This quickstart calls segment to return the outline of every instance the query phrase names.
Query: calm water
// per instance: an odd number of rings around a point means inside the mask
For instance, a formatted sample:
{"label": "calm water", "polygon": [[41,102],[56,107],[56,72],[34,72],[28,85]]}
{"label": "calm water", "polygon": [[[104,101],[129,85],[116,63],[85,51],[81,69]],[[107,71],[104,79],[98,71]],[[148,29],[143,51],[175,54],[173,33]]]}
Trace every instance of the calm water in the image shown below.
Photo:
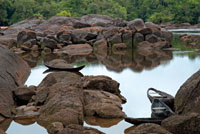
{"label": "calm water", "polygon": [[[142,51],[137,53],[133,52],[127,56],[108,56],[103,58],[101,57],[96,59],[89,57],[91,61],[86,64],[88,64],[81,72],[82,74],[87,75],[106,75],[119,82],[120,84],[121,94],[127,99],[127,103],[123,105],[123,111],[130,117],[150,117],[151,111],[151,105],[147,97],[146,92],[148,88],[152,87],[166,92],[174,96],[181,85],[194,73],[200,69],[200,56],[192,51],[176,51],[172,52],[155,52],[149,55],[145,52],[143,56],[141,56]],[[35,123],[31,125],[24,126],[14,122],[13,121],[7,131],[8,134],[47,134],[47,131],[42,127]],[[108,134],[123,134],[124,130],[132,126],[132,125],[123,121],[117,123],[116,120],[112,127],[112,121],[109,128],[105,127],[109,125],[100,125],[104,127],[99,127],[100,124],[96,126],[89,125],[85,121],[84,125],[96,128]],[[40,65],[33,68],[30,76],[26,83],[28,85],[38,85],[47,74],[42,74],[47,68],[41,65]],[[79,60],[79,63],[86,62],[85,59]],[[163,57],[165,58],[159,58],[159,56]],[[112,66],[112,65],[112,64],[118,63]],[[91,63],[92,58],[94,59]]]}

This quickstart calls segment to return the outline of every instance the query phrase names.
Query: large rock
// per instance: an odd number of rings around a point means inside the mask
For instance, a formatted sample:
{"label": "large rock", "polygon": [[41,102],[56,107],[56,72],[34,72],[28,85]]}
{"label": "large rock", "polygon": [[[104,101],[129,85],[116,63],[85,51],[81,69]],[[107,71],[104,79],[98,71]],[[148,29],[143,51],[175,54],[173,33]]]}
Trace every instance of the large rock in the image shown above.
{"label": "large rock", "polygon": [[[84,111],[86,116],[97,116],[103,118],[123,118],[126,116],[124,112],[122,112],[122,108],[121,105],[122,103],[119,97],[115,95],[108,92],[95,90],[84,90]],[[113,112],[114,111],[116,112]]]}
{"label": "large rock", "polygon": [[126,99],[120,94],[121,92],[119,88],[119,83],[111,78],[106,76],[86,76],[81,79],[82,83],[83,89],[90,90],[97,90],[109,92],[116,95],[121,99],[122,103],[125,103],[126,101]]}
{"label": "large rock", "polygon": [[26,30],[19,32],[17,36],[17,41],[19,45],[20,43],[20,45],[25,43],[27,41],[31,40],[36,39],[36,33],[35,32],[30,30],[28,30],[24,31]]}
{"label": "large rock", "polygon": [[26,103],[24,104],[28,103],[29,100],[31,100],[32,96],[35,95],[35,87],[33,86],[28,87],[26,86],[21,86],[23,87],[19,87],[15,89],[14,90],[14,95],[18,104],[18,102],[21,103],[19,102],[24,103]]}
{"label": "large rock", "polygon": [[142,124],[130,130],[129,130],[127,134],[149,134],[147,133],[154,134],[173,134],[169,132],[165,129],[159,125],[150,123],[144,123],[146,124]]}
{"label": "large rock", "polygon": [[19,86],[21,86],[25,82],[28,77],[30,73],[30,69],[27,63],[25,62],[11,51],[5,48],[1,45],[0,46],[0,59],[1,57],[0,64],[1,64],[0,71],[0,86],[1,84],[0,91],[0,114],[6,117],[11,117],[12,110],[12,106],[14,103],[12,94],[12,90]]}
{"label": "large rock", "polygon": [[180,114],[183,114],[193,112],[200,113],[200,71],[198,71],[189,78],[180,88],[177,93],[175,97],[175,111]]}
{"label": "large rock", "polygon": [[168,118],[162,121],[161,125],[166,129],[171,132],[175,134],[196,134],[200,133],[200,115],[196,113],[189,113],[191,114],[183,115],[175,115]]}
{"label": "large rock", "polygon": [[131,20],[133,21],[128,22],[128,26],[130,29],[134,29],[139,30],[144,28],[145,26],[144,21],[141,19],[134,19],[136,20]]}
{"label": "large rock", "polygon": [[93,48],[88,44],[76,44],[72,45],[69,45],[65,47],[64,47],[57,52],[55,53],[61,53],[71,55],[89,55],[93,50]]}
{"label": "large rock", "polygon": [[83,90],[79,87],[75,86],[79,81],[81,76],[77,75],[76,73],[64,72],[56,72],[58,73],[54,73],[47,75],[47,76],[41,83],[38,87],[38,92],[36,96],[36,100],[37,104],[44,104],[40,111],[39,122],[46,122],[50,123],[55,122],[60,122],[64,124],[65,125],[73,124],[77,124],[82,125],[83,123]]}
{"label": "large rock", "polygon": [[81,21],[85,23],[89,24],[93,26],[98,26],[107,27],[113,25],[113,18],[105,15],[91,14],[92,15],[88,15],[81,17]]}

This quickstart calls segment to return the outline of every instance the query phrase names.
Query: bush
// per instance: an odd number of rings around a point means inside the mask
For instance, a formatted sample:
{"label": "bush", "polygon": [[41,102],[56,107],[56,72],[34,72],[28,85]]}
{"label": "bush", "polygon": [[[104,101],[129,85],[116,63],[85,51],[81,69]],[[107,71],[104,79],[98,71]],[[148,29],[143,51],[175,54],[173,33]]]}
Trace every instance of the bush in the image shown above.
{"label": "bush", "polygon": [[55,15],[60,16],[71,17],[71,13],[68,11],[64,10],[60,12]]}

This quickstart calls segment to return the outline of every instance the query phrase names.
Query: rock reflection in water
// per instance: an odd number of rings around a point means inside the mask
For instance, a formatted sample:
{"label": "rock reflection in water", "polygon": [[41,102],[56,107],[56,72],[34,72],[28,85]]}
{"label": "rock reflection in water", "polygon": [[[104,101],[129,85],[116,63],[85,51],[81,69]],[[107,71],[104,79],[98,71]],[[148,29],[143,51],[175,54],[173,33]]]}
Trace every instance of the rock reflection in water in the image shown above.
{"label": "rock reflection in water", "polygon": [[58,55],[54,54],[43,56],[34,57],[32,54],[25,55],[21,56],[28,62],[31,67],[34,67],[42,63],[38,63],[39,59],[43,58],[44,62],[46,62],[55,59],[59,59],[57,58],[63,59],[69,63],[70,64],[100,64],[98,63],[105,65],[108,70],[116,72],[121,72],[125,69],[129,68],[135,72],[142,72],[142,71],[147,69],[149,70],[154,68],[161,64],[161,63],[170,61],[173,58],[172,51],[157,50],[141,49],[143,50],[137,49],[139,50],[125,50],[111,51],[105,52],[107,53],[103,55],[98,52],[93,53],[93,54],[82,56],[74,56],[62,55],[64,54]]}
{"label": "rock reflection in water", "polygon": [[108,128],[112,126],[117,125],[120,121],[124,120],[122,118],[110,119],[105,119],[97,117],[92,116],[90,117],[84,117],[85,121],[88,125],[97,126],[99,126],[104,128]]}

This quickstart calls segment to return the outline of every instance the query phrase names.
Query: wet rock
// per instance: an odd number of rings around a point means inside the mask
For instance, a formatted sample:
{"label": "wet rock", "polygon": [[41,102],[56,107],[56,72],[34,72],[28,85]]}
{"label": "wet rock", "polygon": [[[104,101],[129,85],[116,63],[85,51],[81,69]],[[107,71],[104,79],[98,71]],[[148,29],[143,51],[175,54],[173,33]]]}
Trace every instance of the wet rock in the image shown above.
{"label": "wet rock", "polygon": [[88,127],[84,127],[79,125],[68,125],[67,127],[57,133],[58,134],[104,134],[104,133],[96,129]]}
{"label": "wet rock", "polygon": [[43,38],[41,42],[41,45],[42,43],[43,47],[47,47],[48,48],[53,49],[57,48],[57,42],[53,39],[47,38]]}
{"label": "wet rock", "polygon": [[173,134],[169,132],[165,129],[159,125],[150,123],[144,123],[146,124],[142,124],[136,127],[131,130],[128,130],[130,131],[126,133],[129,134],[145,134],[149,133],[156,134]]}
{"label": "wet rock", "polygon": [[58,33],[57,32],[57,37],[59,41],[65,44],[65,45],[72,44],[72,36],[71,32],[67,31],[62,31]]}
{"label": "wet rock", "polygon": [[200,89],[199,91],[200,87],[200,71],[198,71],[190,77],[180,88],[177,93],[175,97],[175,112],[180,113],[178,114],[183,114],[193,112],[200,113]]}
{"label": "wet rock", "polygon": [[157,36],[153,34],[149,34],[145,36],[145,40],[151,43],[155,43],[159,41],[157,40],[159,40]]}
{"label": "wet rock", "polygon": [[24,87],[19,87],[15,89],[14,89],[13,93],[14,91],[14,95],[16,98],[17,103],[19,104],[23,103],[26,104],[30,101],[28,100],[32,100],[31,99],[34,94],[35,96],[36,88],[35,86],[26,87],[28,86],[22,86]]}
{"label": "wet rock", "polygon": [[19,32],[17,36],[17,40],[18,44],[22,44],[30,40],[35,39],[36,41],[36,33],[35,32],[30,30],[25,30],[27,31],[23,31]]}
{"label": "wet rock", "polygon": [[[95,116],[105,118],[123,118],[126,116],[124,112],[122,112],[122,108],[121,106],[122,102],[120,98],[117,96],[108,92],[95,90],[84,90],[84,112],[86,116]],[[116,112],[113,112],[114,111]]]}
{"label": "wet rock", "polygon": [[1,64],[0,71],[1,72],[0,77],[0,86],[1,84],[0,91],[0,114],[6,117],[11,117],[12,109],[12,107],[14,103],[13,99],[12,90],[13,89],[17,87],[23,85],[30,73],[30,69],[27,63],[25,62],[11,51],[5,48],[1,45],[0,46],[0,59],[1,57],[0,64]]}
{"label": "wet rock", "polygon": [[4,120],[4,121],[0,123],[0,129],[4,131],[5,132],[6,132],[10,125],[12,121],[12,119],[8,119]]}
{"label": "wet rock", "polygon": [[129,28],[134,30],[135,28],[137,31],[144,28],[145,26],[145,25],[142,19],[136,19],[128,22],[128,26]]}
{"label": "wet rock", "polygon": [[44,54],[48,54],[47,55],[52,53],[52,50],[50,48],[46,47],[45,46],[43,50]]}
{"label": "wet rock", "polygon": [[137,31],[145,36],[149,34],[152,34],[152,29],[150,28],[143,28]]}
{"label": "wet rock", "polygon": [[134,36],[133,41],[134,39],[134,43],[138,43],[144,41],[144,37],[143,34],[139,33],[135,33]]}
{"label": "wet rock", "polygon": [[102,32],[104,33],[102,33],[104,37],[107,41],[108,42],[112,44],[121,43],[122,41],[122,33],[120,33],[118,28],[110,28],[104,31]]}
{"label": "wet rock", "polygon": [[84,117],[86,123],[93,126],[99,126],[104,128],[108,128],[118,124],[119,122],[123,120],[123,118],[109,119],[102,118],[91,116],[90,117],[88,116],[86,117]]}
{"label": "wet rock", "polygon": [[89,55],[93,50],[93,48],[88,44],[76,44],[72,45],[69,45],[65,47],[64,47],[57,52],[57,53],[61,53],[71,55]]}
{"label": "wet rock", "polygon": [[200,121],[200,115],[196,113],[189,113],[191,114],[181,115],[177,115],[171,116],[168,118],[162,121],[161,125],[166,129],[171,132],[175,134],[195,134],[200,133],[199,127]]}

